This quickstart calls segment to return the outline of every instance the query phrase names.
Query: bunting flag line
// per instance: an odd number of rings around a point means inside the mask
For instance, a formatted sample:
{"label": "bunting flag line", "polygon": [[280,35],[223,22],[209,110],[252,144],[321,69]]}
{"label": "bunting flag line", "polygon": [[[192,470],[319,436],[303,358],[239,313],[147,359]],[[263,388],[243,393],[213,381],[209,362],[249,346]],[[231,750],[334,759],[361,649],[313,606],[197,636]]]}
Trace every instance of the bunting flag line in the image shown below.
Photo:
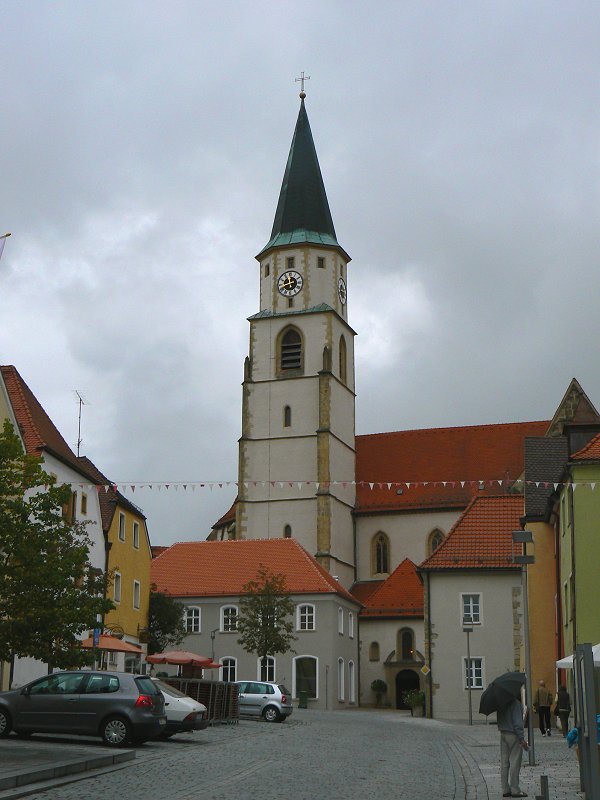
{"label": "bunting flag line", "polygon": [[234,487],[248,492],[253,489],[270,487],[281,491],[310,489],[317,493],[322,489],[357,487],[371,491],[383,491],[403,494],[404,490],[453,489],[477,488],[482,491],[499,487],[522,489],[528,487],[557,491],[568,487],[573,493],[579,488],[588,488],[594,491],[598,481],[556,482],[518,478],[514,480],[506,479],[474,479],[394,482],[388,481],[344,480],[321,481],[305,480],[251,480],[240,483],[236,481],[201,481],[135,482],[98,484],[81,482],[68,484],[74,490],[79,489],[106,493],[110,491],[124,493],[145,490],[172,490],[176,493],[180,488],[187,493],[188,488],[193,491],[207,487],[211,490]]}

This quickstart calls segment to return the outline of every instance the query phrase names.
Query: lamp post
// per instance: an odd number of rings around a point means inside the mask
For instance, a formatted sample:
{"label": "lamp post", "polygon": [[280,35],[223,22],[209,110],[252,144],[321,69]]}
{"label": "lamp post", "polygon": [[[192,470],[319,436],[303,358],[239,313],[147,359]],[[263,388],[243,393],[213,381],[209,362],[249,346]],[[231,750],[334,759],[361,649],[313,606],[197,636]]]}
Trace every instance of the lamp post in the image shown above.
{"label": "lamp post", "polygon": [[531,704],[532,700],[531,689],[531,671],[529,625],[528,590],[528,580],[527,565],[535,563],[535,557],[527,554],[527,543],[533,543],[533,533],[528,530],[512,531],[512,543],[521,543],[523,548],[523,555],[514,555],[514,563],[521,565],[523,604],[524,647],[525,655],[525,669],[526,679],[525,688],[528,723],[529,765],[535,767],[535,754],[533,720]]}
{"label": "lamp post", "polygon": [[473,622],[472,617],[467,615],[468,616],[463,616],[463,622],[462,629],[467,638],[467,682],[468,698],[469,720],[469,725],[473,725],[472,708],[472,688],[473,678],[470,651],[470,635],[473,631]]}
{"label": "lamp post", "polygon": [[217,629],[213,629],[210,634],[211,640],[211,659],[214,663],[215,649],[215,641],[216,633],[220,630],[218,627]]}

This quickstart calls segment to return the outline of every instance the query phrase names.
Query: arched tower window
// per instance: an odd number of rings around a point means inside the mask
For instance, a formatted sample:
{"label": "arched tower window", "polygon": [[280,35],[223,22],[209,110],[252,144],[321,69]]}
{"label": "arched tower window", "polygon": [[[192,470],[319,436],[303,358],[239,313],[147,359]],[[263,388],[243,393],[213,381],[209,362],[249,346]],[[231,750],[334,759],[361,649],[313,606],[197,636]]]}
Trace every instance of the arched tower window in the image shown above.
{"label": "arched tower window", "polygon": [[374,574],[389,573],[389,565],[390,559],[389,554],[390,550],[388,537],[385,533],[380,532],[373,536],[371,550],[372,572]]}
{"label": "arched tower window", "polygon": [[429,538],[428,549],[428,555],[430,555],[440,546],[444,539],[444,533],[439,529],[434,529],[430,534]]}
{"label": "arched tower window", "polygon": [[289,327],[281,336],[279,346],[279,367],[282,372],[293,371],[297,371],[302,369],[303,356],[302,349],[302,338],[298,330]]}
{"label": "arched tower window", "polygon": [[291,538],[292,534],[292,530],[291,525],[287,524],[284,527],[284,538]]}
{"label": "arched tower window", "polygon": [[413,660],[414,656],[414,632],[410,629],[402,629],[398,632],[397,639],[396,658],[399,660],[406,661]]}
{"label": "arched tower window", "polygon": [[341,335],[339,343],[339,366],[340,380],[346,384],[347,378],[347,351],[345,339],[343,335]]}
{"label": "arched tower window", "polygon": [[284,427],[290,427],[292,423],[292,411],[290,406],[286,405],[284,408]]}

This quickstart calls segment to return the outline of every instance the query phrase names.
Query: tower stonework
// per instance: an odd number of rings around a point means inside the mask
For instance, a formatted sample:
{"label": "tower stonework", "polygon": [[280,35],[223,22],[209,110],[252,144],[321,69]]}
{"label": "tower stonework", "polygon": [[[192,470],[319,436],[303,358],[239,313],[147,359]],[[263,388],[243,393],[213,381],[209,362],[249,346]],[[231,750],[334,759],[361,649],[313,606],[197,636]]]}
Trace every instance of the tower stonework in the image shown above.
{"label": "tower stonework", "polygon": [[250,318],[249,354],[244,369],[242,412],[242,435],[239,442],[239,491],[236,509],[236,531],[239,538],[293,537],[346,587],[355,580],[353,513],[355,501],[355,421],[354,332],[347,321],[347,268],[350,258],[337,241],[302,95],[301,106],[286,167],[271,237],[257,257],[260,274],[260,310]]}

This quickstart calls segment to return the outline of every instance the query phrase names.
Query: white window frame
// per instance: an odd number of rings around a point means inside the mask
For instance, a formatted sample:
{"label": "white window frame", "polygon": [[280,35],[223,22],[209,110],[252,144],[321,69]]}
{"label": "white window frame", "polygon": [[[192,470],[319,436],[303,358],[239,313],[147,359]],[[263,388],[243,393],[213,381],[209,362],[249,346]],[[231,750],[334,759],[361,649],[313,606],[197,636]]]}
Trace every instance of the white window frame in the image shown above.
{"label": "white window frame", "polygon": [[350,703],[356,703],[356,687],[355,664],[353,660],[349,660],[348,665],[348,699]]}
{"label": "white window frame", "polygon": [[126,541],[126,517],[123,512],[119,512],[119,528],[118,535],[119,541],[124,542]]}
{"label": "white window frame", "polygon": [[113,599],[115,603],[120,603],[122,596],[122,577],[120,572],[114,572],[113,595]]}
{"label": "white window frame", "polygon": [[[298,604],[296,608],[297,613],[296,616],[296,630],[303,632],[316,630],[316,608],[314,604],[308,603]],[[312,627],[302,627],[303,609],[310,609],[312,613]],[[307,623],[310,620],[306,620]]]}
{"label": "white window frame", "polygon": [[140,539],[139,534],[140,526],[138,522],[134,520],[133,525],[133,547],[138,550],[140,546]]}
{"label": "white window frame", "polygon": [[133,608],[139,611],[141,600],[141,584],[139,580],[134,579],[133,584]]}
{"label": "white window frame", "polygon": [[88,501],[88,497],[86,493],[82,492],[80,498],[80,513],[83,515],[87,516]]}
{"label": "white window frame", "polygon": [[345,634],[344,633],[344,611],[342,607],[338,607],[338,633],[341,635]]}
{"label": "white window frame", "polygon": [[[184,612],[184,622],[185,630],[187,635],[201,633],[201,607],[194,605],[185,607]],[[197,620],[198,627],[197,630],[188,628],[188,616],[190,611],[198,611]],[[195,621],[197,617],[191,617]]]}
{"label": "white window frame", "polygon": [[[237,624],[239,620],[239,607],[233,604],[229,604],[221,607],[220,612],[220,633],[237,633]],[[235,619],[236,621],[235,628],[225,628],[225,611],[229,609],[235,609]]]}
{"label": "white window frame", "polygon": [[[460,599],[460,620],[462,624],[466,617],[470,616],[472,625],[480,625],[483,623],[482,606],[482,592],[471,591],[473,592],[461,592]],[[469,604],[469,614],[466,613],[465,604],[465,598],[471,598],[471,602]],[[473,611],[476,603],[473,603],[472,598],[477,598],[477,618],[476,620]]]}
{"label": "white window frame", "polygon": [[295,655],[292,660],[292,694],[294,698],[298,697],[296,681],[296,661],[303,658],[312,658],[315,662],[316,676],[315,687],[315,694],[314,698],[307,698],[318,700],[319,698],[319,657],[309,653]]}
{"label": "white window frame", "polygon": [[[479,662],[480,675],[479,678],[472,677],[472,681],[471,690],[482,690],[485,685],[485,660],[483,656],[473,656],[472,654],[470,659],[472,666],[475,662]],[[468,690],[467,668],[468,660],[467,656],[463,656],[462,661],[462,674],[463,676],[462,681],[464,690]]]}
{"label": "white window frame", "polygon": [[354,616],[353,612],[348,612],[348,635],[350,639],[354,639]]}
{"label": "white window frame", "polygon": [[344,659],[340,657],[337,663],[338,668],[337,671],[338,695],[338,702],[345,702],[345,678]]}
{"label": "white window frame", "polygon": [[276,682],[276,658],[272,656],[267,656],[267,675],[272,674],[272,677],[262,678],[262,661],[261,657],[257,658],[257,681],[262,682]]}
{"label": "white window frame", "polygon": [[[218,661],[221,665],[219,672],[221,682],[234,683],[237,679],[237,658],[230,656],[224,656]],[[228,676],[226,681],[224,671],[226,668],[228,672]],[[233,679],[230,678],[230,672],[233,668]],[[225,664],[226,661],[231,663]]]}

